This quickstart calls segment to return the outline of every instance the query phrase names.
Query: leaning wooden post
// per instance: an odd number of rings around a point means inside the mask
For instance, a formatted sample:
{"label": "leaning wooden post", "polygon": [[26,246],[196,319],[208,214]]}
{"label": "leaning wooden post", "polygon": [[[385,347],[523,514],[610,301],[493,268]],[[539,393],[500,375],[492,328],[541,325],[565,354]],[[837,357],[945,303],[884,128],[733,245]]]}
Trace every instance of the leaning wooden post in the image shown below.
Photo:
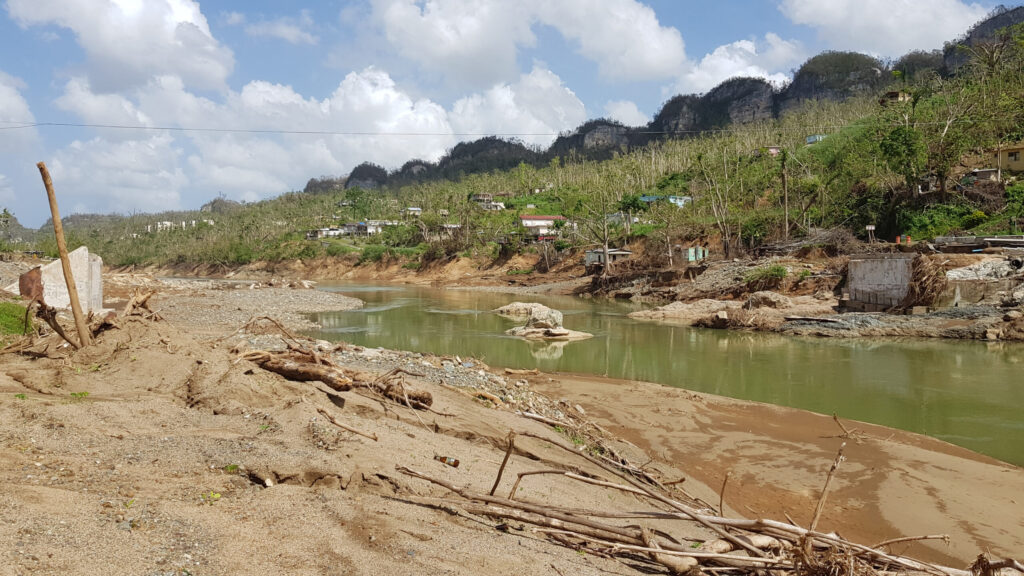
{"label": "leaning wooden post", "polygon": [[62,269],[69,295],[70,302],[81,346],[91,345],[91,338],[86,321],[81,309],[76,286],[72,273],[71,267],[54,189],[50,175],[44,162],[40,162],[36,164],[41,174],[48,197],[53,223],[57,246],[62,265]]}

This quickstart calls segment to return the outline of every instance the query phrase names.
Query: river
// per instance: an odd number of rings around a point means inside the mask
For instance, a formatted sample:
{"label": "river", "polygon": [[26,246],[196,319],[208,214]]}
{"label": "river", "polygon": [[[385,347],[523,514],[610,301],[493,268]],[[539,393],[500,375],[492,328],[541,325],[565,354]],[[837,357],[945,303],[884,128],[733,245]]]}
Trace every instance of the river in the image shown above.
{"label": "river", "polygon": [[[1024,344],[928,340],[817,339],[682,327],[630,319],[626,315],[638,306],[623,303],[554,296],[519,296],[498,293],[397,286],[329,285],[320,287],[365,300],[364,309],[311,315],[324,328],[310,336],[360,345],[477,358],[493,366],[581,373],[653,382],[724,396],[788,406],[926,434],[1017,465],[1024,465]],[[565,327],[595,334],[593,339],[569,343],[531,343],[503,334],[516,324],[489,311],[515,300],[539,302],[562,311]]]}

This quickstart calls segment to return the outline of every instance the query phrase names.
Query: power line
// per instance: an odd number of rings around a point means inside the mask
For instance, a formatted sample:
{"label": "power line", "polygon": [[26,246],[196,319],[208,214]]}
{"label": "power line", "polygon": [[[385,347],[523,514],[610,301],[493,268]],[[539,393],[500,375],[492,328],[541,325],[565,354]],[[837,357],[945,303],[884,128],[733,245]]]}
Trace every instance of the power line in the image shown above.
{"label": "power line", "polygon": [[[45,122],[0,120],[0,123],[14,124],[10,126],[0,126],[0,131],[50,127],[67,128],[114,129],[123,130],[188,132],[205,133],[229,133],[252,134],[340,136],[367,136],[420,137],[485,137],[489,136],[508,137],[558,137],[568,134],[559,132],[415,132],[351,131],[264,129],[163,126],[53,122]],[[629,135],[674,135],[741,132],[745,130],[738,128],[715,128],[710,129],[676,130],[629,130]],[[834,125],[806,125],[790,126],[812,130],[837,130],[854,126],[850,124]],[[914,126],[945,125],[945,122],[915,122]],[[892,125],[902,125],[900,122]]]}

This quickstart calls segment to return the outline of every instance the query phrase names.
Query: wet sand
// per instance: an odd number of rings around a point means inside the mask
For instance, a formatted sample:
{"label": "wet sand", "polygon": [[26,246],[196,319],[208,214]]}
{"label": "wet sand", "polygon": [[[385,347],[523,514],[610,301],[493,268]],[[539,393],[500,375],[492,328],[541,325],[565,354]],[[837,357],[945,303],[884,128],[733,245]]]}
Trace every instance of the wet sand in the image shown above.
{"label": "wet sand", "polygon": [[828,471],[841,445],[845,442],[845,458],[833,480],[819,528],[870,545],[896,537],[948,534],[951,540],[900,544],[895,550],[952,566],[968,564],[982,549],[997,555],[1019,555],[1024,548],[1024,469],[925,436],[860,422],[842,421],[854,434],[848,439],[830,416],[748,401],[741,401],[648,383],[615,380],[591,376],[559,374],[531,379],[536,389],[554,398],[580,404],[595,421],[648,453],[685,471],[687,489],[716,504],[724,476],[730,474],[725,494],[726,509],[747,517],[784,518],[787,514],[804,527],[809,524]]}

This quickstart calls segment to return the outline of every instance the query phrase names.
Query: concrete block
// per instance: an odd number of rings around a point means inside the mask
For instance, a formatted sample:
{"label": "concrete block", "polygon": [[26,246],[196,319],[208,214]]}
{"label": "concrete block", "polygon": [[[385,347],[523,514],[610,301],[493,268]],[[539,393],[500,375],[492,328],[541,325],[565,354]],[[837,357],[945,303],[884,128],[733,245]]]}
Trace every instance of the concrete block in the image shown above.
{"label": "concrete block", "polygon": [[882,255],[873,254],[867,255],[851,256],[848,269],[848,284],[852,300],[870,304],[885,306],[894,306],[899,304],[907,294],[912,276],[914,254],[890,254]]}
{"label": "concrete block", "polygon": [[[83,313],[87,314],[91,312],[100,313],[103,309],[102,260],[98,255],[90,254],[87,248],[83,246],[69,253],[71,268]],[[25,276],[38,277],[38,281],[20,283],[21,285],[10,291],[19,293],[24,297],[30,299],[39,295],[38,282],[42,285],[41,293],[43,302],[52,307],[62,309],[70,308],[70,300],[60,259],[30,271]],[[33,290],[27,290],[31,286]]]}

